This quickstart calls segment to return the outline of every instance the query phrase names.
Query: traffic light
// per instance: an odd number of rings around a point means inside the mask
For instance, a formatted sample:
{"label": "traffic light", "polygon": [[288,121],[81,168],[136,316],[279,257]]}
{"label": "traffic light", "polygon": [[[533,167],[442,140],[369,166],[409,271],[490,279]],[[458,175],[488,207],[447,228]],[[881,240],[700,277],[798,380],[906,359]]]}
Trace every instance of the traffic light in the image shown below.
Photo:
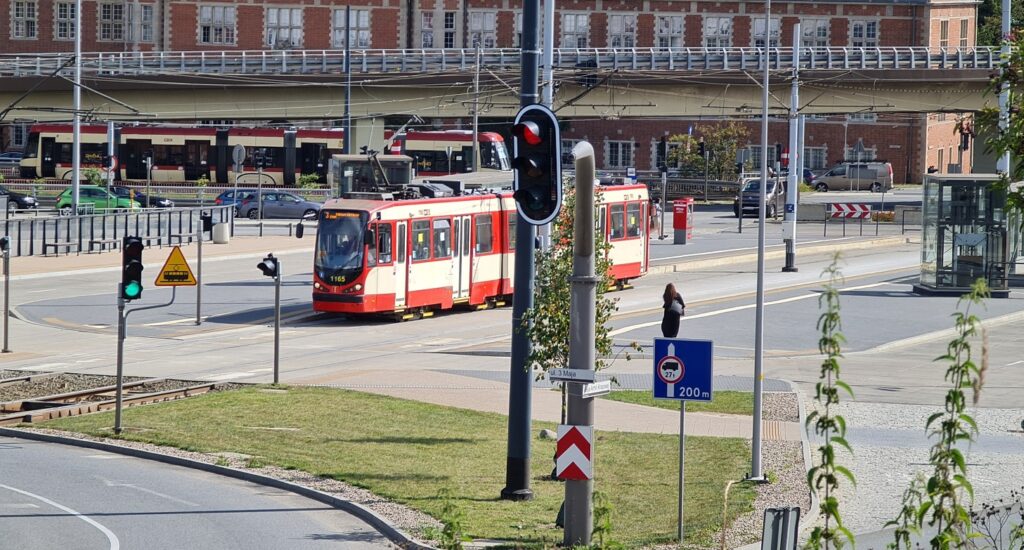
{"label": "traffic light", "polygon": [[122,275],[121,297],[125,300],[130,301],[140,298],[143,290],[142,279],[142,272],[144,267],[142,261],[143,242],[141,238],[137,237],[126,236],[123,240],[122,249],[123,270]]}
{"label": "traffic light", "polygon": [[269,253],[257,266],[265,276],[275,278],[280,276],[278,259],[274,257],[272,253]]}
{"label": "traffic light", "polygon": [[971,134],[967,132],[961,133],[961,141],[960,150],[966,151],[969,149],[970,145]]}
{"label": "traffic light", "polygon": [[560,133],[557,119],[552,111],[542,105],[529,105],[520,110],[515,119],[512,131],[513,141],[514,196],[519,212],[529,224],[542,225],[554,220],[560,210],[562,198]]}

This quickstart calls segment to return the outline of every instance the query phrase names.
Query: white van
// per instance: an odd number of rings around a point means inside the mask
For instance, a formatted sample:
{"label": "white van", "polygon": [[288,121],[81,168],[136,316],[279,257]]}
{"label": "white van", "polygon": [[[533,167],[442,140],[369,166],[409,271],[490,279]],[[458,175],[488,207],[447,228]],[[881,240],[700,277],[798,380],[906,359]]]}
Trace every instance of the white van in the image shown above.
{"label": "white van", "polygon": [[844,162],[834,167],[824,174],[815,178],[813,184],[815,189],[820,192],[836,191],[869,190],[873,192],[890,191],[893,187],[893,174],[892,165],[887,162]]}

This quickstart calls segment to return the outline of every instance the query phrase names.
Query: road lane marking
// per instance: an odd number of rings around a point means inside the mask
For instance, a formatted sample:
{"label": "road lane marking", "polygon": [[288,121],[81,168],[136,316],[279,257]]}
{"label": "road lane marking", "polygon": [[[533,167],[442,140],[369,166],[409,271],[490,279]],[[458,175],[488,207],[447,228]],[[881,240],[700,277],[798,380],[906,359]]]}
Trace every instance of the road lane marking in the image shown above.
{"label": "road lane marking", "polygon": [[[652,258],[651,261],[694,258],[700,256],[733,252],[739,252],[744,251],[757,250],[757,247],[744,247],[738,248],[712,251],[675,256]],[[811,244],[826,242],[844,242],[852,238],[829,239],[808,241],[802,241],[800,244],[804,246]],[[776,247],[776,248],[784,246],[784,242],[779,244],[767,245],[768,248]]]}
{"label": "road lane marking", "polygon": [[[194,507],[199,507],[199,504],[162,493],[133,484],[129,483],[121,483],[106,479],[100,476],[94,476],[101,481],[108,487],[123,487],[132,489],[187,506]],[[93,455],[91,456],[87,456],[87,458],[99,458],[99,455]]]}
{"label": "road lane marking", "polygon": [[[731,307],[719,310],[683,317],[680,321],[689,321],[696,319],[720,315],[755,308],[757,303]],[[661,325],[661,320],[649,322],[641,323],[620,328],[609,332],[607,336],[612,337],[643,328]],[[764,303],[765,306],[783,304],[818,297],[822,294],[818,292],[810,293],[791,297]],[[876,287],[893,283],[886,281],[882,282],[874,283],[840,289],[839,292],[844,292]]]}
{"label": "road lane marking", "polygon": [[1005,366],[1013,366],[1015,365],[1024,363],[1024,360],[1020,360],[1008,364]]}
{"label": "road lane marking", "polygon": [[0,487],[38,500],[68,513],[95,527],[106,536],[110,544],[110,550],[120,550],[119,540],[116,535],[104,526],[90,518],[70,508],[57,503],[44,497],[0,483]]}
{"label": "road lane marking", "polygon": [[69,363],[59,362],[57,363],[46,363],[27,366],[20,367],[16,367],[16,370],[37,370],[50,369],[60,367],[64,367],[69,366]]}
{"label": "road lane marking", "polygon": [[[195,321],[195,317],[188,317],[190,318],[185,318],[167,321],[148,323],[143,325],[149,327],[158,326],[171,325]],[[202,316],[200,320],[205,320],[209,318],[208,316]]]}

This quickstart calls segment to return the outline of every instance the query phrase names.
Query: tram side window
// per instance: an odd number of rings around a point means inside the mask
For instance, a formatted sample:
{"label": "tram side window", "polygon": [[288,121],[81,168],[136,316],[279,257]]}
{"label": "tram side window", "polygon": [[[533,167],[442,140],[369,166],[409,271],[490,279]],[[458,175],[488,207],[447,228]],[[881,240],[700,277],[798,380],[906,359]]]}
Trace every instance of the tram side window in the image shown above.
{"label": "tram side window", "polygon": [[597,232],[602,242],[607,240],[606,229],[606,219],[607,211],[605,206],[600,206],[599,213],[597,221]]}
{"label": "tram side window", "polygon": [[24,158],[29,159],[38,157],[40,140],[38,132],[30,132],[26,144],[24,154]]}
{"label": "tram side window", "polygon": [[[84,164],[101,164],[102,158],[105,154],[106,150],[106,144],[82,143],[80,146],[81,162]],[[59,151],[56,161],[58,163],[65,164],[73,162],[72,155],[73,144],[69,143],[62,143],[58,145]]]}
{"label": "tram side window", "polygon": [[403,224],[398,227],[397,252],[397,259],[398,263],[403,264],[405,263],[406,251],[406,226]]}
{"label": "tram side window", "polygon": [[622,204],[614,204],[610,206],[611,228],[611,239],[620,239],[625,237],[624,205]]}
{"label": "tram side window", "polygon": [[630,203],[626,206],[627,220],[627,235],[630,237],[639,237],[641,233],[640,214],[640,203],[634,203]]}
{"label": "tram side window", "polygon": [[376,229],[377,249],[377,257],[379,264],[388,264],[392,263],[392,226],[389,224],[379,224]]}
{"label": "tram side window", "polygon": [[153,161],[154,165],[176,166],[182,166],[184,163],[184,146],[180,145],[153,145]]}
{"label": "tram side window", "polygon": [[425,260],[430,258],[430,222],[426,220],[421,220],[412,222],[412,260]]}
{"label": "tram side window", "polygon": [[512,212],[508,214],[508,234],[509,250],[514,250],[516,246],[516,238],[517,216],[517,212]]}
{"label": "tram side window", "polygon": [[491,214],[475,216],[476,237],[475,252],[479,254],[492,252],[493,248],[493,241],[491,219]]}
{"label": "tram side window", "polygon": [[433,226],[434,259],[445,258],[452,256],[451,245],[451,220],[447,219],[434,219]]}

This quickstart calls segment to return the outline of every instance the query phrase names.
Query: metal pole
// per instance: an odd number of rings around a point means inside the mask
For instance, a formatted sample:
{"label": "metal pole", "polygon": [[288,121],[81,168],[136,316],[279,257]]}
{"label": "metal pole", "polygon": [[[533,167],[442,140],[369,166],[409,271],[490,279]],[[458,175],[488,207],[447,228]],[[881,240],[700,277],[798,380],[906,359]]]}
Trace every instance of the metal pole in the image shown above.
{"label": "metal pole", "polygon": [[679,434],[679,468],[678,491],[678,538],[679,546],[682,547],[684,540],[684,491],[685,469],[685,417],[686,401],[680,401]]}
{"label": "metal pole", "polygon": [[114,182],[114,172],[112,165],[114,161],[115,149],[115,143],[114,145],[115,136],[114,121],[108,121],[107,128],[107,149],[108,161],[106,182],[107,184],[107,196],[106,200],[108,210],[110,207],[110,189]]}
{"label": "metal pole", "polygon": [[262,213],[262,179],[263,169],[262,162],[257,166],[258,176],[258,181],[257,206],[258,218],[262,221],[263,218]]}
{"label": "metal pole", "polygon": [[196,289],[196,325],[201,325],[201,299],[202,277],[202,250],[203,240],[202,217],[202,213],[200,210],[200,218],[197,230],[197,258]]}
{"label": "metal pole", "polygon": [[151,186],[151,180],[152,164],[153,160],[152,157],[146,157],[145,162],[147,174],[146,185],[146,209],[150,208]]}
{"label": "metal pole", "polygon": [[279,383],[279,360],[280,338],[280,325],[281,313],[280,300],[282,263],[278,258],[277,263],[277,274],[275,278],[275,306],[274,321],[275,325],[274,330],[274,378],[273,382],[275,385]]}
{"label": "metal pole", "polygon": [[786,250],[785,255],[785,263],[782,268],[782,272],[795,272],[799,270],[795,265],[796,221],[796,214],[798,203],[799,184],[802,178],[802,172],[801,165],[797,158],[802,157],[799,139],[799,84],[798,80],[801,31],[800,22],[794,24],[793,35],[793,78],[791,86],[791,100],[789,116],[789,161],[785,207],[783,222],[783,232]]}
{"label": "metal pole", "polygon": [[[576,198],[573,228],[574,240],[574,253],[570,295],[569,368],[583,370],[593,370],[596,362],[595,340],[596,310],[596,286],[599,280],[595,274],[594,243],[594,193],[595,165],[593,148],[588,142],[582,141],[573,148],[576,172]],[[565,525],[563,545],[567,547],[590,546],[593,527],[592,500],[593,484],[592,480],[567,480],[565,491]],[[580,384],[572,384],[574,391],[569,392],[567,403],[567,424],[572,425],[592,426],[594,422],[594,407],[592,398],[583,398],[579,394],[582,388]]]}
{"label": "metal pole", "polygon": [[230,228],[232,236],[234,235],[234,224],[235,218],[240,211],[240,207],[241,203],[238,192],[238,178],[241,167],[241,163],[235,163],[234,166],[233,180],[234,188],[232,197],[234,205],[230,219],[231,224]]}
{"label": "metal pole", "polygon": [[761,460],[762,385],[763,357],[765,241],[765,200],[767,180],[768,156],[768,113],[771,18],[771,0],[766,0],[765,21],[764,53],[762,57],[764,64],[762,99],[761,143],[762,147],[758,220],[759,220],[758,235],[757,272],[755,323],[754,401],[753,408],[752,457],[750,479],[763,480]]}
{"label": "metal pole", "polygon": [[705,165],[704,176],[704,196],[705,204],[709,203],[708,193],[709,195],[709,158],[710,152],[709,148],[705,145],[704,160]]}
{"label": "metal pole", "polygon": [[[479,172],[480,168],[479,164],[481,160],[479,141],[479,80],[481,60],[481,54],[480,45],[478,44],[476,49],[475,56],[474,89],[473,118],[472,122],[473,128],[473,153],[472,166],[474,172]],[[450,155],[449,157],[449,165],[450,163]]]}
{"label": "metal pole", "polygon": [[344,71],[346,79],[344,93],[343,136],[342,150],[343,154],[351,154],[351,115],[350,111],[351,95],[351,77],[350,54],[350,6],[346,6],[345,13]]}
{"label": "metal pole", "polygon": [[80,135],[81,119],[80,115],[81,109],[81,53],[82,21],[83,17],[82,0],[76,0],[75,15],[75,37],[74,48],[75,54],[73,94],[73,137],[72,160],[72,207],[73,215],[78,215],[80,196],[81,159],[81,139]]}
{"label": "metal pole", "polygon": [[[1001,0],[1001,33],[1002,41],[1000,53],[1000,57],[1004,64],[1009,62],[1011,52],[1009,40],[1011,29],[1012,16],[1011,11],[1011,0]],[[1000,134],[1005,133],[1009,127],[1010,87],[1008,82],[1002,82],[998,99],[999,111],[999,126]],[[1003,174],[1009,175],[1011,164],[1010,152],[1006,152],[997,159],[997,171]],[[1005,74],[1006,68],[1000,68],[1000,75]]]}
{"label": "metal pole", "polygon": [[9,249],[4,249],[3,254],[4,293],[4,314],[3,353],[9,353],[12,351],[9,346],[9,330],[10,308],[10,253]]}
{"label": "metal pole", "polygon": [[116,363],[116,388],[115,419],[114,434],[120,434],[122,430],[122,410],[123,388],[123,366],[124,344],[126,336],[125,301],[123,297],[123,284],[119,283],[117,304],[118,312],[118,339]]}
{"label": "metal pole", "polygon": [[543,20],[544,28],[543,51],[543,75],[542,73],[543,90],[542,103],[549,108],[553,108],[553,90],[554,86],[553,77],[553,55],[554,33],[555,7],[555,0],[549,0],[544,2],[544,16]]}
{"label": "metal pole", "polygon": [[[501,498],[513,500],[530,500],[533,496],[530,486],[530,465],[532,386],[532,374],[528,368],[527,359],[531,351],[531,343],[523,326],[523,317],[533,304],[534,280],[534,226],[517,214],[512,323],[512,339],[511,343],[508,444],[506,467],[506,485],[501,492]],[[537,35],[539,0],[525,0],[523,6],[523,38],[521,52],[521,70],[520,99],[523,107],[537,102],[537,74],[538,64]]]}
{"label": "metal pole", "polygon": [[667,216],[668,209],[667,196],[667,171],[663,171],[661,175],[661,182],[662,186],[661,193],[661,206],[659,240],[664,240],[667,236],[665,232],[665,220]]}

